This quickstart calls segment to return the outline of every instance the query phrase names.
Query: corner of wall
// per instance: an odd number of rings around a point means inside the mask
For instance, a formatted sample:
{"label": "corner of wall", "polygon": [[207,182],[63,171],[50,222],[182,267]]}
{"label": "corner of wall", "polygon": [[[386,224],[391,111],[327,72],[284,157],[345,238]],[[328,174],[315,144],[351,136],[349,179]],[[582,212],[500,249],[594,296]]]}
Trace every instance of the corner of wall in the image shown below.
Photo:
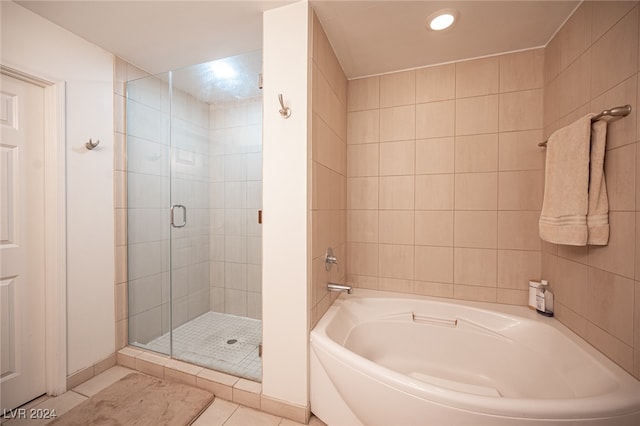
{"label": "corner of wall", "polygon": [[[309,4],[305,1],[266,11],[263,16],[263,203],[263,395],[269,398],[303,406],[308,406],[308,321],[302,319],[308,319],[308,196],[308,134]],[[278,94],[283,94],[284,104],[292,109],[291,117],[285,119],[279,114]]]}
{"label": "corner of wall", "polygon": [[640,191],[640,116],[638,112],[640,65],[640,7],[637,2],[583,2],[545,48],[544,117],[544,133],[545,139],[554,131],[589,113],[627,104],[632,106],[632,115],[608,123],[605,163],[606,184],[609,200],[610,237],[607,246],[576,247],[543,243],[542,273],[556,290],[556,318],[627,371],[640,380]]}
{"label": "corner of wall", "polygon": [[[346,168],[347,146],[346,137],[347,109],[346,105],[347,79],[316,14],[312,9],[311,18],[311,97],[310,137],[311,145],[311,152],[309,169],[311,173],[310,186],[312,197],[310,205],[311,237],[311,244],[309,261],[311,270],[310,308],[310,329],[314,326],[337,297],[337,293],[327,291],[328,282],[344,283],[346,279]],[[333,250],[339,265],[333,265],[330,271],[326,271],[324,263],[325,253],[330,246]]]}

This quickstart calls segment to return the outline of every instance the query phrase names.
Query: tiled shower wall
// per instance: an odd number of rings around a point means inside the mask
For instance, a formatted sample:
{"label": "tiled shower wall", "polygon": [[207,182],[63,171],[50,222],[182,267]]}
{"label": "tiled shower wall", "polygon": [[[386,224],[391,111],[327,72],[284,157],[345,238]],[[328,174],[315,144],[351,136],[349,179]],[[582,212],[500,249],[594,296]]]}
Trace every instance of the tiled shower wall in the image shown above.
{"label": "tiled shower wall", "polygon": [[[312,13],[312,77],[312,133],[311,138],[312,164],[311,177],[312,185],[311,216],[312,238],[312,251],[311,328],[316,323],[337,297],[337,293],[329,293],[326,288],[328,282],[344,283],[346,266],[346,126],[346,114],[347,80],[322,27],[315,13]],[[328,247],[332,247],[339,264],[333,265],[330,272],[325,270],[324,258]]]}
{"label": "tiled shower wall", "polygon": [[537,226],[543,190],[544,153],[537,145],[542,139],[544,50],[539,49],[400,72],[348,81],[347,186],[347,280],[355,286],[408,293],[526,305],[528,280],[541,278],[541,245]]}
{"label": "tiled shower wall", "polygon": [[147,73],[137,68],[118,57],[115,57],[114,64],[114,187],[115,229],[115,291],[116,351],[128,345],[128,309],[127,302],[128,298],[127,243],[127,203],[126,168],[126,81],[148,76]]}
{"label": "tiled shower wall", "polygon": [[628,371],[640,379],[640,114],[637,101],[640,96],[639,27],[639,2],[584,2],[548,45],[545,51],[544,128],[545,138],[557,129],[590,112],[597,112],[615,106],[629,104],[633,107],[631,115],[610,123],[608,128],[605,173],[609,201],[610,239],[607,246],[575,247],[543,243],[542,271],[556,292],[556,317],[562,322]]}
{"label": "tiled shower wall", "polygon": [[210,257],[211,261],[210,306],[212,311],[262,319],[262,284],[261,280],[262,250],[262,230],[258,220],[258,212],[262,207],[262,98],[255,98],[238,101],[219,103],[210,106],[211,143],[210,154]]}

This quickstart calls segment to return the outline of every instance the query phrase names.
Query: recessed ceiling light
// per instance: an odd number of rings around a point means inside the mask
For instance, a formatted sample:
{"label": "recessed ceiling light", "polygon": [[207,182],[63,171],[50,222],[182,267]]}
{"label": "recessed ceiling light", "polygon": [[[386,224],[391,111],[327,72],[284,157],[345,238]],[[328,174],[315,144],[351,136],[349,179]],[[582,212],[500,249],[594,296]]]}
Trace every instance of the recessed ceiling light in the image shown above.
{"label": "recessed ceiling light", "polygon": [[448,28],[454,23],[458,16],[458,11],[454,9],[444,9],[436,12],[430,15],[426,20],[427,28],[434,31],[440,31]]}

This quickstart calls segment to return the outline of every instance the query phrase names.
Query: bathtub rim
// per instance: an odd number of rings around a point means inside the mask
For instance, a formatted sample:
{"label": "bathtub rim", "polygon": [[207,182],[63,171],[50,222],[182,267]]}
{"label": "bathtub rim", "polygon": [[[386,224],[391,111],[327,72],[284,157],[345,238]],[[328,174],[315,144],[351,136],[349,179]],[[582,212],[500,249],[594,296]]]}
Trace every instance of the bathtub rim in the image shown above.
{"label": "bathtub rim", "polygon": [[[465,410],[495,416],[539,420],[556,419],[569,420],[609,418],[640,414],[640,382],[575,333],[554,318],[544,317],[527,308],[522,306],[415,295],[356,288],[351,295],[342,294],[331,306],[310,333],[310,346],[323,366],[323,352],[332,358],[334,362],[339,362],[387,385],[442,406],[458,410]],[[616,389],[608,393],[584,397],[547,399],[535,398],[498,398],[468,394],[425,383],[375,363],[349,350],[328,336],[327,328],[347,302],[360,299],[387,300],[404,300],[412,303],[421,300],[438,303],[460,305],[513,317],[538,321],[552,326],[575,344],[603,368],[615,381]],[[575,417],[575,413],[579,413],[580,419]],[[639,395],[634,398],[633,390]]]}

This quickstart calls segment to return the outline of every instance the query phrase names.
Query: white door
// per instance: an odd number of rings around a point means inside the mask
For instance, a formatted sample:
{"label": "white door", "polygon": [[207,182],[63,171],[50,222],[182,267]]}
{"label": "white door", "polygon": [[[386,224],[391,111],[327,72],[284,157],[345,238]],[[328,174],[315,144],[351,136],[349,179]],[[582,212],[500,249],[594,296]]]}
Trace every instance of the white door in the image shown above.
{"label": "white door", "polygon": [[1,330],[0,357],[1,409],[9,410],[45,393],[44,270],[44,129],[44,89],[26,82],[2,75],[0,87],[0,153],[0,326]]}

